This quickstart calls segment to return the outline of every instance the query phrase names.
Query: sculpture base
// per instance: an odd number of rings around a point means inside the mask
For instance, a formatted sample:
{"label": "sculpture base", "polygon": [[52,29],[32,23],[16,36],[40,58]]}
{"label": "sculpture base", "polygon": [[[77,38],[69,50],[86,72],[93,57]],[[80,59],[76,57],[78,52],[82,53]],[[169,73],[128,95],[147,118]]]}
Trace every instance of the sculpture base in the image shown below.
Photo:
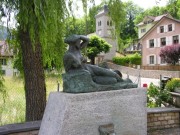
{"label": "sculpture base", "polygon": [[98,129],[100,125],[106,125],[110,123],[114,124],[114,130],[117,135],[147,135],[147,123],[146,100],[146,89],[142,88],[135,88],[133,89],[126,89],[113,91],[93,92],[91,93],[75,94],[56,92],[50,94],[49,99],[47,104],[42,122],[39,133],[39,135],[99,135]]}

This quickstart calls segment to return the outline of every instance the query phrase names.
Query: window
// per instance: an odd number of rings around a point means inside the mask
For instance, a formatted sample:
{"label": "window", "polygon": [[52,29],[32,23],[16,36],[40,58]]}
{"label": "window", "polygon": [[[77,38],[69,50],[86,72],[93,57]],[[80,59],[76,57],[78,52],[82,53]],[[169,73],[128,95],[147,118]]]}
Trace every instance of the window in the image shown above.
{"label": "window", "polygon": [[98,26],[101,26],[101,21],[99,21],[98,24]]}
{"label": "window", "polygon": [[7,63],[6,59],[0,59],[1,65],[7,65]]}
{"label": "window", "polygon": [[173,36],[173,44],[175,44],[179,43],[179,36],[177,35],[178,36]]}
{"label": "window", "polygon": [[160,26],[160,33],[163,33],[164,31],[164,26]]}
{"label": "window", "polygon": [[141,29],[141,33],[145,33],[146,31],[145,27],[144,29]]}
{"label": "window", "polygon": [[172,24],[169,24],[168,27],[168,31],[172,31]]}
{"label": "window", "polygon": [[150,56],[149,59],[149,64],[154,64],[154,56]]}
{"label": "window", "polygon": [[161,46],[165,46],[166,44],[166,38],[161,38]]}
{"label": "window", "polygon": [[109,26],[109,21],[107,21],[107,25]]}
{"label": "window", "polygon": [[150,39],[152,40],[149,40],[149,48],[154,48],[154,39]]}

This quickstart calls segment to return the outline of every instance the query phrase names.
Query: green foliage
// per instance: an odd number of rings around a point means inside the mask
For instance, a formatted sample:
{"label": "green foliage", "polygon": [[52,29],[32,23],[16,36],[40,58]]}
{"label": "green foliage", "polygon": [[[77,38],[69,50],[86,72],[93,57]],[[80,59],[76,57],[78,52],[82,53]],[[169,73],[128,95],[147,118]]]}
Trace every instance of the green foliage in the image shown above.
{"label": "green foliage", "polygon": [[[14,34],[19,35],[20,31],[21,32],[29,33],[28,34],[31,40],[31,44],[33,45],[35,50],[35,48],[36,44],[40,42],[42,49],[43,56],[42,58],[45,66],[46,65],[51,66],[52,61],[58,69],[62,68],[63,67],[62,58],[63,55],[65,50],[65,45],[63,41],[64,39],[64,19],[67,14],[66,5],[65,1],[61,1],[57,0],[53,1],[49,0],[44,1],[40,0],[26,1],[22,0],[12,1],[1,0],[1,4],[5,6],[3,7],[8,10],[7,17],[12,11],[15,15],[15,16],[18,26],[16,30],[16,32],[12,33],[12,34],[17,43],[20,44],[20,37],[18,36],[13,35]],[[18,45],[14,42],[11,42],[16,44],[15,46],[18,47],[18,51],[16,53],[16,60],[20,61],[15,63],[16,67],[23,67],[20,64],[22,52],[20,45]],[[12,39],[12,37],[9,38]],[[20,69],[22,68],[17,68]]]}
{"label": "green foliage", "polygon": [[126,66],[130,64],[139,65],[141,65],[141,56],[137,53],[134,54],[134,55],[122,57],[115,57],[112,59],[114,63],[119,65]]}
{"label": "green foliage", "polygon": [[89,9],[89,12],[87,20],[87,34],[94,33],[96,30],[96,24],[95,15],[97,15],[97,14],[100,9],[100,7],[101,9],[103,5],[101,3],[100,5],[94,6],[93,7]]}
{"label": "green foliage", "polygon": [[180,88],[180,78],[174,78],[170,80],[169,80],[166,85],[165,88],[167,91],[174,92],[174,91],[176,88]]}
{"label": "green foliage", "polygon": [[87,47],[87,54],[88,58],[92,60],[93,59],[100,53],[102,52],[106,53],[110,50],[111,46],[110,44],[109,44],[103,39],[99,37],[94,35],[95,36],[91,36],[90,39],[90,40]]}
{"label": "green foliage", "polygon": [[[3,125],[7,124],[20,123],[25,122],[25,107],[26,109],[25,100],[25,94],[24,85],[24,81],[22,78],[16,77],[4,77],[4,88],[6,91],[5,101],[4,103],[1,97],[1,91],[0,94],[0,126]],[[60,78],[59,74],[47,73],[46,76],[46,81],[47,97],[48,97],[50,92],[57,91],[57,82],[60,82],[60,90],[62,90],[62,78]]]}
{"label": "green foliage", "polygon": [[123,44],[124,46],[128,46],[132,44],[134,39],[135,41],[138,37],[138,33],[136,29],[135,22],[134,24],[134,19],[135,19],[137,15],[141,14],[143,11],[143,9],[139,7],[139,6],[135,4],[131,1],[127,1],[129,2],[124,2],[125,5],[126,19],[122,26],[122,30],[120,34],[120,36],[122,39]]}
{"label": "green foliage", "polygon": [[120,52],[123,51],[122,37],[121,39],[120,34],[122,30],[122,27],[121,27],[123,24],[126,18],[125,6],[121,0],[109,0],[108,5],[109,10],[109,14],[114,24],[115,28],[115,33],[114,37],[117,37],[118,47],[118,48]]}
{"label": "green foliage", "polygon": [[151,8],[146,10],[140,14],[136,16],[135,21],[134,19],[135,24],[137,24],[141,22],[144,18],[146,16],[157,16],[167,13],[167,9],[163,7],[155,6]]}
{"label": "green foliage", "polygon": [[147,106],[151,108],[154,107],[162,107],[160,106],[166,102],[169,102],[171,98],[171,95],[170,97],[169,91],[168,91],[164,89],[165,90],[159,89],[161,88],[157,86],[152,83],[151,83],[147,91],[147,96],[148,100],[147,102]]}
{"label": "green foliage", "polygon": [[86,30],[86,23],[84,18],[82,18],[78,19],[73,17],[69,17],[65,19],[65,30],[66,28],[65,33],[65,37],[69,37],[68,36],[73,34],[84,35]]}
{"label": "green foliage", "polygon": [[116,64],[120,65],[125,66],[129,64],[129,57],[113,57],[112,61]]}
{"label": "green foliage", "polygon": [[141,56],[137,53],[133,54],[135,55],[129,56],[129,60],[130,64],[141,65]]}

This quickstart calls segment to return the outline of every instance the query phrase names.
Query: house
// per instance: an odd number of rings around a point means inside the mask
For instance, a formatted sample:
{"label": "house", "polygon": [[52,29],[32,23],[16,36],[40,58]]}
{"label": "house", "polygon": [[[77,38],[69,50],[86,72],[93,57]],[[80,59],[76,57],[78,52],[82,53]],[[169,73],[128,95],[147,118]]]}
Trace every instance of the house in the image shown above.
{"label": "house", "polygon": [[147,16],[143,19],[144,20],[137,25],[138,27],[138,36],[139,40],[146,32],[147,34],[147,30],[148,32],[156,23],[160,21],[162,17],[166,16],[170,18],[171,18],[173,17],[169,14],[165,14],[155,17],[151,16]]}
{"label": "house", "polygon": [[[178,44],[180,43],[179,38],[180,40],[180,20],[175,19],[170,16],[169,14],[157,17],[152,17],[155,18],[157,20],[156,18],[160,19],[154,23],[152,20],[153,25],[151,27],[145,34],[141,35],[142,33],[138,34],[141,36],[140,41],[140,42],[142,45],[142,66],[159,66],[166,65],[165,61],[159,56],[160,50],[165,46],[170,46],[174,44]],[[146,26],[142,26],[138,28],[140,29]],[[146,17],[145,19],[147,20],[151,19]],[[149,22],[147,25],[151,25]],[[148,27],[146,27],[146,28],[150,28]]]}
{"label": "house", "polygon": [[0,57],[1,71],[3,75],[8,76],[12,76],[17,74],[19,72],[15,69],[13,69],[13,64],[12,66],[13,58],[13,53],[9,48],[8,44],[4,41],[0,41]]}
{"label": "house", "polygon": [[99,54],[97,58],[96,57],[96,61],[95,63],[97,64],[103,61],[104,60],[112,60],[113,57],[116,56],[117,46],[117,42],[115,38],[113,36],[114,31],[114,27],[111,19],[108,15],[108,7],[109,6],[105,5],[104,6],[95,17],[96,21],[96,32],[93,34],[95,34],[102,38],[112,46],[109,52],[104,54],[104,53]]}

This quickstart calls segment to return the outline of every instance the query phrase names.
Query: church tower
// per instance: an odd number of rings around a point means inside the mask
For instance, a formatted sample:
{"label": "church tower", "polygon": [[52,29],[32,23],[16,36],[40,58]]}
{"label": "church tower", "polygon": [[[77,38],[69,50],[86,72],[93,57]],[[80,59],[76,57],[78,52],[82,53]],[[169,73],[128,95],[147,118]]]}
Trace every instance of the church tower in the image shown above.
{"label": "church tower", "polygon": [[105,54],[99,54],[105,58],[102,59],[107,60],[112,60],[113,57],[116,56],[117,44],[117,43],[116,39],[112,36],[114,32],[114,27],[111,19],[108,15],[108,6],[106,5],[104,5],[103,9],[95,16],[96,20],[96,35],[97,35],[105,40],[112,46],[109,52]]}

